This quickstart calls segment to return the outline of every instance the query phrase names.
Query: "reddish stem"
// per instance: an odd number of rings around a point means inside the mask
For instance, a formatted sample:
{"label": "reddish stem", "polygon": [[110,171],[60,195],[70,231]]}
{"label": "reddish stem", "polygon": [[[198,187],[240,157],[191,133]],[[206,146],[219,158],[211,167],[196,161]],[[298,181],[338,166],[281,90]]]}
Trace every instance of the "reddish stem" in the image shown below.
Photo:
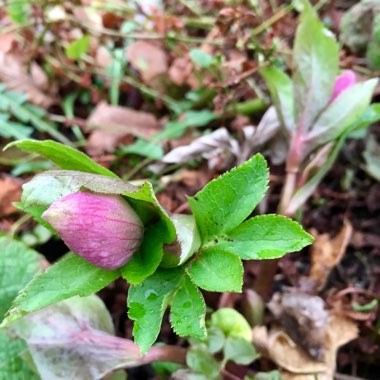
{"label": "reddish stem", "polygon": [[[300,124],[292,138],[291,144],[287,159],[286,168],[286,177],[278,209],[278,214],[293,217],[295,213],[289,213],[287,210],[291,200],[296,190],[297,186],[299,168],[302,161],[305,140],[303,134],[303,128]],[[260,262],[260,270],[255,283],[255,291],[265,300],[269,299],[273,285],[274,280],[278,267],[279,259],[274,259]]]}

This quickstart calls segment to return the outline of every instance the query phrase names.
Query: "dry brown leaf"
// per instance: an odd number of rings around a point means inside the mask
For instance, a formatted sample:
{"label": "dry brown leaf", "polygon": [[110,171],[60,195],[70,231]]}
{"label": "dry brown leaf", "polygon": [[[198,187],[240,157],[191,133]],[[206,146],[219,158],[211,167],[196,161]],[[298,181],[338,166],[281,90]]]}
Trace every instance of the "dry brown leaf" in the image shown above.
{"label": "dry brown leaf", "polygon": [[95,57],[96,63],[99,67],[103,68],[107,68],[112,62],[113,58],[110,52],[103,46],[99,46],[99,47],[96,51]]}
{"label": "dry brown leaf", "polygon": [[287,334],[283,329],[272,329],[269,333],[266,327],[255,327],[253,330],[253,342],[258,350],[264,355],[268,357],[278,365],[284,369],[283,378],[290,380],[315,380],[315,374],[318,374],[318,379],[332,380],[335,368],[337,350],[343,345],[356,338],[358,334],[357,326],[351,321],[345,318],[332,315],[329,316],[326,332],[326,338],[324,342],[324,355],[320,362],[314,360],[303,351]]}
{"label": "dry brown leaf", "polygon": [[311,268],[309,278],[315,282],[318,289],[324,286],[331,271],[341,260],[346,250],[352,236],[353,230],[352,225],[348,222],[347,222],[336,237],[332,238],[329,234],[319,234],[314,233],[315,239],[314,243],[311,248]]}
{"label": "dry brown leaf", "polygon": [[193,66],[189,58],[187,57],[185,58],[176,58],[171,65],[169,69],[169,76],[172,82],[178,85],[182,85],[186,83],[191,75],[192,75]]}
{"label": "dry brown leaf", "polygon": [[20,55],[2,50],[0,50],[0,81],[4,83],[9,90],[15,91],[26,94],[28,97],[28,101],[44,108],[49,107],[54,101],[52,96],[47,95],[48,87],[48,80],[46,75],[39,65],[34,62],[30,65],[30,71],[28,71],[28,66],[24,61],[22,56]]}
{"label": "dry brown leaf", "polygon": [[118,106],[111,106],[104,102],[101,102],[90,115],[87,121],[87,129],[92,132],[87,145],[87,150],[90,155],[99,155],[105,152],[113,152],[116,146],[126,137],[130,135],[146,138],[159,131],[159,127],[157,119],[152,114]]}
{"label": "dry brown leaf", "polygon": [[13,34],[11,33],[7,33],[5,34],[1,34],[0,37],[0,50],[6,53],[10,51],[11,50],[14,43],[15,43],[15,39]]}
{"label": "dry brown leaf", "polygon": [[19,201],[21,196],[21,182],[12,177],[7,176],[0,179],[0,217],[2,217],[11,214],[17,210],[12,204],[12,202]]}
{"label": "dry brown leaf", "polygon": [[325,308],[325,303],[320,297],[298,292],[287,292],[283,293],[275,293],[268,306],[272,313],[275,315],[292,339],[301,347],[313,358],[319,360],[323,357],[324,351],[324,344],[326,336],[326,328],[328,321],[329,314]]}
{"label": "dry brown leaf", "polygon": [[137,41],[128,46],[126,53],[126,58],[134,67],[140,71],[142,78],[145,83],[148,83],[158,76],[167,72],[168,68],[167,61],[167,57],[165,51],[159,47],[151,43],[144,41]]}

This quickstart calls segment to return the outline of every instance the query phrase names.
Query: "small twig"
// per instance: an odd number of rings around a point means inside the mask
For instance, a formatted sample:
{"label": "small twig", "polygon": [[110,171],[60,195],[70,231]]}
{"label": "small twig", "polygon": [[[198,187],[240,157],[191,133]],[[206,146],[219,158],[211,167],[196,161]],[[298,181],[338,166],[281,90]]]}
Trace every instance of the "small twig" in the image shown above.
{"label": "small twig", "polygon": [[72,118],[61,115],[53,114],[48,114],[48,118],[53,121],[61,123],[65,125],[66,126],[77,125],[83,128],[85,128],[87,126],[87,122],[85,119],[74,117]]}
{"label": "small twig", "polygon": [[257,27],[252,31],[252,35],[255,36],[259,34],[268,28],[272,25],[277,22],[293,9],[293,5],[289,4],[278,12],[276,13]]}

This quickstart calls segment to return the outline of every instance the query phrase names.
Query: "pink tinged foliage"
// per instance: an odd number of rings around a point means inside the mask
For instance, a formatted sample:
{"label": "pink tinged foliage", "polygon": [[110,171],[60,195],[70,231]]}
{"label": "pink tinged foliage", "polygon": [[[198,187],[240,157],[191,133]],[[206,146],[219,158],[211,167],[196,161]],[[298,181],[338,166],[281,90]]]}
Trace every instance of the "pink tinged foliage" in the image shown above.
{"label": "pink tinged foliage", "polygon": [[347,70],[342,74],[336,77],[332,96],[331,97],[330,101],[332,101],[336,98],[344,91],[355,84],[356,84],[356,77],[354,71],[350,70]]}
{"label": "pink tinged foliage", "polygon": [[129,261],[142,242],[144,230],[143,225],[139,217],[123,197],[116,195],[109,195],[80,191],[63,197],[56,201],[42,214],[42,218],[51,224],[61,236],[63,240],[70,249],[94,265],[109,270],[119,268]]}

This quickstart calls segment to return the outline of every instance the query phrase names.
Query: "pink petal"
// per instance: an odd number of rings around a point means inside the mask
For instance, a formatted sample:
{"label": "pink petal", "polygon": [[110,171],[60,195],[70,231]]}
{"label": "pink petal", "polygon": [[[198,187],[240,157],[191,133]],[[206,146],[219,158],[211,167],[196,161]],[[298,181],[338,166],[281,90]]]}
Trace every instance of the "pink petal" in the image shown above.
{"label": "pink petal", "polygon": [[337,97],[344,91],[355,84],[356,84],[356,76],[353,70],[347,70],[342,74],[336,77],[332,96],[331,97],[330,101],[332,101]]}
{"label": "pink petal", "polygon": [[80,191],[63,197],[56,201],[42,214],[42,218],[51,224],[60,235],[69,248],[89,262],[104,269],[116,269],[127,263],[140,246],[143,236],[143,224],[135,212],[122,196],[110,195]]}

